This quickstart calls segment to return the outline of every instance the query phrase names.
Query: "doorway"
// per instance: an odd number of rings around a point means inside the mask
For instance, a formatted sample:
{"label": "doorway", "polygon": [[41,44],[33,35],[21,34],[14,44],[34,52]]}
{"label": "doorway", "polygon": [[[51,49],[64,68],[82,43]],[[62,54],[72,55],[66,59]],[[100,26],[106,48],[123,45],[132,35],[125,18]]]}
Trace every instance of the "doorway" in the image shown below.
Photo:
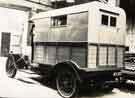
{"label": "doorway", "polygon": [[1,56],[5,56],[4,57],[8,56],[10,48],[10,38],[11,34],[6,32],[2,32],[2,36],[1,45]]}

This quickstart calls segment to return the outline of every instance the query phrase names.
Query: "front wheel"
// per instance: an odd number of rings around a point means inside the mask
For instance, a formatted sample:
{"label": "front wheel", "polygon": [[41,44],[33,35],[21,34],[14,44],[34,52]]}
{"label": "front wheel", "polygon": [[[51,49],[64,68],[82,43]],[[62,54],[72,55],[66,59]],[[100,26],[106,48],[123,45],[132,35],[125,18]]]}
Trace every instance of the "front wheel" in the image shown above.
{"label": "front wheel", "polygon": [[70,70],[68,69],[61,69],[57,74],[56,81],[56,85],[58,92],[61,96],[65,98],[69,98],[74,97],[77,92],[77,80],[74,73]]}
{"label": "front wheel", "polygon": [[14,60],[12,56],[9,56],[6,63],[6,73],[8,77],[13,78],[15,77],[17,70],[15,66],[15,64]]}

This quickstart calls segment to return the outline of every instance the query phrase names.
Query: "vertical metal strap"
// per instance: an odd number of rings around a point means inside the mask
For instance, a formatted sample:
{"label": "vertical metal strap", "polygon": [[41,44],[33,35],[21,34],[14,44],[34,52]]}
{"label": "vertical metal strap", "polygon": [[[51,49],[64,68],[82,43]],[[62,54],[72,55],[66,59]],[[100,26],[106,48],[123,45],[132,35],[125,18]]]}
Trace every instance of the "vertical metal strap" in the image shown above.
{"label": "vertical metal strap", "polygon": [[89,44],[87,42],[86,46],[85,50],[86,48],[85,52],[86,50],[85,54],[86,58],[85,63],[86,66],[84,66],[88,68],[88,50]]}
{"label": "vertical metal strap", "polygon": [[109,57],[109,46],[105,47],[107,48],[107,53],[106,60],[106,64],[109,65],[109,61],[108,63]]}
{"label": "vertical metal strap", "polygon": [[100,46],[98,43],[97,47],[97,51],[96,62],[96,66],[99,66],[99,52],[100,48],[99,50]]}
{"label": "vertical metal strap", "polygon": [[124,47],[123,52],[123,67],[125,67],[125,62],[124,64],[125,57],[125,53],[126,47]]}
{"label": "vertical metal strap", "polygon": [[118,59],[117,55],[118,57],[117,53],[118,55],[117,45],[115,48],[115,64],[117,67],[117,61],[118,63],[117,57]]}

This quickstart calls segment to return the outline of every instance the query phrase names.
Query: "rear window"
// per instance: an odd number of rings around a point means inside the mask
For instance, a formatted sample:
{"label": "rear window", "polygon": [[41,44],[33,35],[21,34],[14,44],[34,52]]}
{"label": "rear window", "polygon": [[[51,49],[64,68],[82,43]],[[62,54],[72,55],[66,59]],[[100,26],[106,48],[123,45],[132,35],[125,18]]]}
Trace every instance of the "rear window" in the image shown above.
{"label": "rear window", "polygon": [[110,26],[111,26],[115,27],[116,25],[116,19],[117,21],[116,17],[112,17],[111,15],[110,20]]}
{"label": "rear window", "polygon": [[113,16],[105,15],[103,13],[101,20],[101,24],[104,25],[112,27],[116,27],[117,22],[117,18]]}
{"label": "rear window", "polygon": [[102,24],[104,25],[108,25],[108,21],[109,19],[107,15],[102,15]]}

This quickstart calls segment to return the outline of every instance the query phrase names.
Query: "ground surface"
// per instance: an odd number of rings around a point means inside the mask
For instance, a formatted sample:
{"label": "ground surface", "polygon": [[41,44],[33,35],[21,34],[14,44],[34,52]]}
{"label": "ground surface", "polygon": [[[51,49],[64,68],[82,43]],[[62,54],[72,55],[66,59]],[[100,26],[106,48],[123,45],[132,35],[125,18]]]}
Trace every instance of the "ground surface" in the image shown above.
{"label": "ground surface", "polygon": [[[29,70],[28,72],[19,71],[16,76],[15,79],[8,78],[5,73],[4,67],[5,69],[5,64],[6,58],[2,58],[1,56],[0,61],[0,93],[0,97],[17,98],[61,98],[57,93],[57,91],[44,83],[40,76],[35,74],[30,74]],[[87,90],[79,92],[79,94],[77,98],[135,98],[135,84],[128,82],[128,83],[123,85],[123,87],[118,88],[114,88],[112,92],[108,93],[102,92],[103,91],[91,90]]]}

